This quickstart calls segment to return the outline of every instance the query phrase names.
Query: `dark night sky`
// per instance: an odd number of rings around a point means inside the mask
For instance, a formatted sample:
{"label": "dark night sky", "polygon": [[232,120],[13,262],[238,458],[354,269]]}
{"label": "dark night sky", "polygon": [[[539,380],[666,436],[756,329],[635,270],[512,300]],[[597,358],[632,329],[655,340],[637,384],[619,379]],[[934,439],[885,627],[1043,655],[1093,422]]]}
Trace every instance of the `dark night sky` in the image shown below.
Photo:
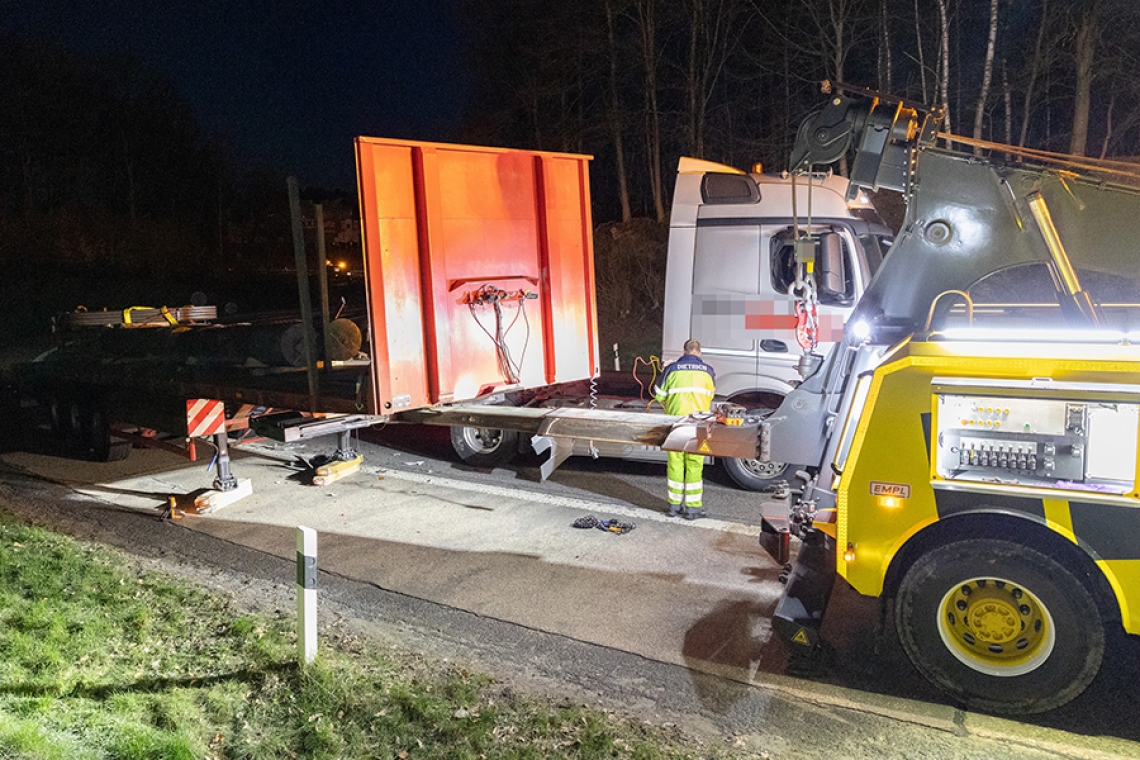
{"label": "dark night sky", "polygon": [[226,134],[240,156],[248,161],[267,160],[286,172],[297,174],[303,186],[354,188],[352,138],[359,134],[432,140],[452,140],[464,105],[463,43],[456,11],[458,0],[128,0],[0,0],[0,29],[26,37],[46,38],[78,52],[96,54],[127,50],[169,78],[191,104],[205,129]]}

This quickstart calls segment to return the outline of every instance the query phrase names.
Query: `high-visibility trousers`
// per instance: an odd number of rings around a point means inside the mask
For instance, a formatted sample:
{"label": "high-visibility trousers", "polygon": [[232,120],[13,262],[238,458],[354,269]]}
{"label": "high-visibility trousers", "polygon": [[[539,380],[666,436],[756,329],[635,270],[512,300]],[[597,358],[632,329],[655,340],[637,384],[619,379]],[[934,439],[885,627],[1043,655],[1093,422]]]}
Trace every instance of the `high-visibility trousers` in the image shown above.
{"label": "high-visibility trousers", "polygon": [[702,475],[705,455],[670,451],[668,455],[667,478],[668,501],[671,508],[684,507],[694,509],[702,509],[703,484]]}

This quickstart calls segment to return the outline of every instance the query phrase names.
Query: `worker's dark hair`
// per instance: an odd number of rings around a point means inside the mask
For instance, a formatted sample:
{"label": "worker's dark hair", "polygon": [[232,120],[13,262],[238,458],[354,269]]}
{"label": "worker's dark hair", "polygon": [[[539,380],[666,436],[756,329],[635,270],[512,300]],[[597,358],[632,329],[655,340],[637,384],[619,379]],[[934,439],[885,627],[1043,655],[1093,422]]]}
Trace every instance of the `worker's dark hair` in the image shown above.
{"label": "worker's dark hair", "polygon": [[699,354],[701,349],[701,344],[696,339],[690,339],[685,342],[683,349],[684,353],[689,354]]}

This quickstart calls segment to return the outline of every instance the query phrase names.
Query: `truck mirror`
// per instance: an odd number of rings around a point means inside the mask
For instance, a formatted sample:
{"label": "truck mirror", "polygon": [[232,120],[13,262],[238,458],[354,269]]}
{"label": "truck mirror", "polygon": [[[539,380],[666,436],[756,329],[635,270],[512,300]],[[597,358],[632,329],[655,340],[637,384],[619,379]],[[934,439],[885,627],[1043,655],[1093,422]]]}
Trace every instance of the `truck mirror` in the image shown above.
{"label": "truck mirror", "polygon": [[820,235],[816,264],[817,278],[817,284],[822,294],[837,298],[844,298],[846,294],[846,280],[844,256],[841,236],[835,232],[827,232]]}

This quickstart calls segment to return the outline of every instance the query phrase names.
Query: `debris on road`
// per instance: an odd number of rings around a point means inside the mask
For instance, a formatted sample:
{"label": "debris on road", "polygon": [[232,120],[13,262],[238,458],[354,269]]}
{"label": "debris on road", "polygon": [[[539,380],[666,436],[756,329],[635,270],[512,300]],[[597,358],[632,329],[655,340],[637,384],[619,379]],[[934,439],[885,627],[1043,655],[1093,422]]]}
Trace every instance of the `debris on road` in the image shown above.
{"label": "debris on road", "polygon": [[592,515],[587,515],[576,520],[572,523],[572,527],[582,529],[597,528],[602,530],[619,534],[623,534],[633,530],[635,526],[631,523],[624,523],[613,518],[605,520],[600,520]]}

